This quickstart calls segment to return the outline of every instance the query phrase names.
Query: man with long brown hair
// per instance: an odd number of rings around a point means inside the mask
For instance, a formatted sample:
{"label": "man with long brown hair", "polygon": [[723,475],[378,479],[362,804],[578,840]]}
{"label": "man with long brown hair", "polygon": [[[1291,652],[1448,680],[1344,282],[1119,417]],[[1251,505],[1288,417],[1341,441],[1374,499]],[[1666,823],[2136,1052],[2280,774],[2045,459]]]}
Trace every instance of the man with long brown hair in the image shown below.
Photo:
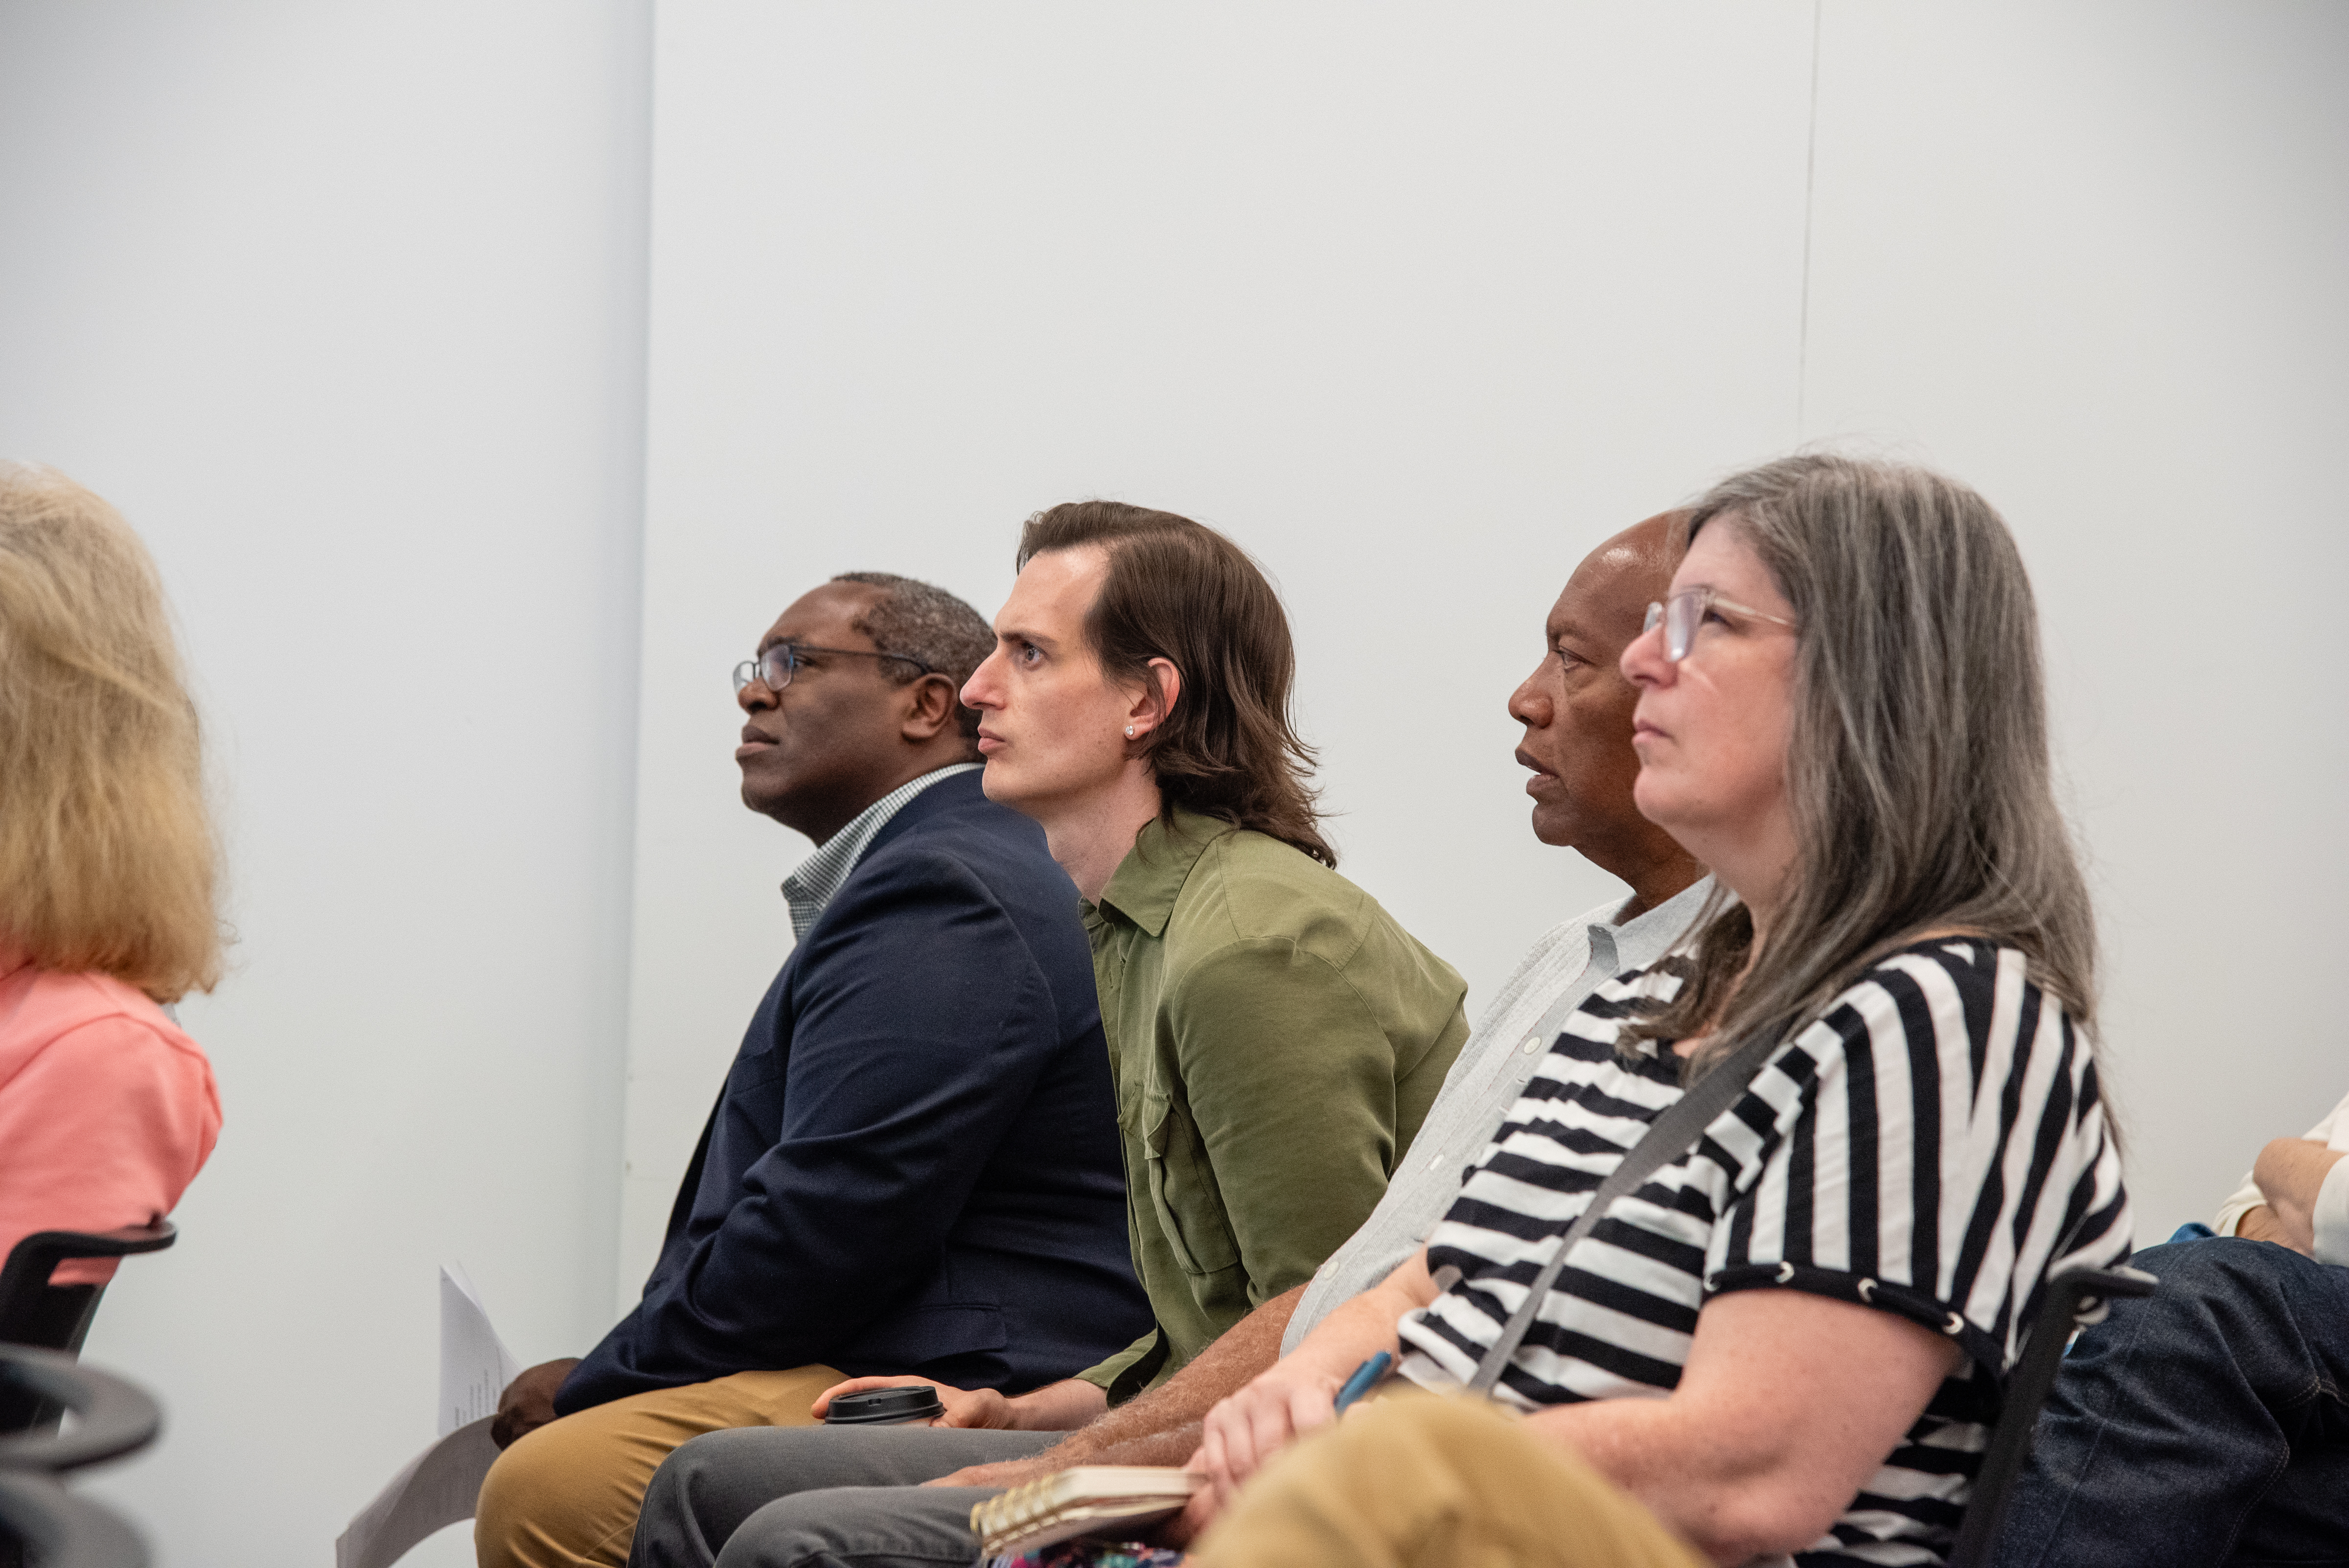
{"label": "man with long brown hair", "polygon": [[1010,1401],[987,1389],[941,1397],[978,1402],[979,1425],[1065,1430],[1168,1376],[1254,1307],[1305,1282],[1375,1207],[1466,1036],[1463,981],[1335,869],[1306,781],[1311,756],[1288,720],[1295,657],[1285,611],[1259,569],[1231,540],[1188,519],[1112,502],[1060,505],[1030,520],[1021,536],[1019,581],[997,620],[998,647],[963,690],[978,713],[987,794],[1036,819],[1082,896],[1119,1096],[1133,1259],[1158,1320],[1154,1331],[1099,1367]]}

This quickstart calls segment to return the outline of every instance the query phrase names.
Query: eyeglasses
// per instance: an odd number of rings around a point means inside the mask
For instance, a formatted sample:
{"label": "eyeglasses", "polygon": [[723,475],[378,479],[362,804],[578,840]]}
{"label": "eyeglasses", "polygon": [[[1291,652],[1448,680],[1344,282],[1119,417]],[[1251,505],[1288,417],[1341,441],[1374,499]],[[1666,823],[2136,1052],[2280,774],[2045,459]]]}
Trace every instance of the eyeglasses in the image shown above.
{"label": "eyeglasses", "polygon": [[765,649],[756,659],[738,664],[732,671],[733,688],[738,694],[755,679],[772,691],[780,691],[790,685],[804,655],[812,654],[896,660],[910,663],[924,674],[938,673],[919,659],[898,653],[842,649],[781,642]]}
{"label": "eyeglasses", "polygon": [[1669,662],[1678,663],[1688,657],[1705,612],[1715,607],[1792,628],[1798,627],[1795,621],[1764,612],[1723,597],[1709,587],[1693,587],[1671,596],[1664,602],[1649,604],[1643,625],[1643,635],[1663,624],[1665,652]]}

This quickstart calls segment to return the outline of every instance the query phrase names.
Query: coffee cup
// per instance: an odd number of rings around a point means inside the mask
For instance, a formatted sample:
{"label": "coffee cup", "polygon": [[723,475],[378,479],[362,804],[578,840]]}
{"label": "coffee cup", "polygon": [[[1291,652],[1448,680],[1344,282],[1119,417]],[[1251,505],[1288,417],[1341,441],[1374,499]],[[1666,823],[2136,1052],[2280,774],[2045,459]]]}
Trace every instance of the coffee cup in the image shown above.
{"label": "coffee cup", "polygon": [[926,1422],[945,1413],[936,1389],[928,1384],[873,1389],[835,1396],[828,1405],[824,1424],[904,1424]]}

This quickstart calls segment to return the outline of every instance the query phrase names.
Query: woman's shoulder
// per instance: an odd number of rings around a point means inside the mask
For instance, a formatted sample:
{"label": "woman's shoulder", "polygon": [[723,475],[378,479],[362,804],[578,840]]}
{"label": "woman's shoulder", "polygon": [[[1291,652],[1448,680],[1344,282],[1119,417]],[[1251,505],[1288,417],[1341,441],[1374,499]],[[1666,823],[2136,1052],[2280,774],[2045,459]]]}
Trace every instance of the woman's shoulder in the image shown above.
{"label": "woman's shoulder", "polygon": [[206,1062],[202,1048],[150,998],[134,987],[102,972],[34,971],[19,996],[0,1015],[0,1071],[9,1070],[54,1047],[119,1053],[143,1050]]}
{"label": "woman's shoulder", "polygon": [[2040,1037],[2070,1043],[2074,1029],[2062,998],[2039,983],[2028,955],[2019,948],[1976,932],[1930,932],[1879,954],[1827,1006],[1807,1033],[1825,1029],[1852,1043],[1871,1038],[1878,1048],[1904,1036],[1911,1051],[1966,1044],[1976,1051],[1998,1044],[2024,1047]]}
{"label": "woman's shoulder", "polygon": [[2021,949],[1977,932],[1959,930],[1930,931],[1904,940],[1872,958],[1851,989],[1899,976],[1938,979],[1964,990],[1993,989],[2002,984],[2040,992],[2027,956]]}
{"label": "woman's shoulder", "polygon": [[[0,1018],[0,1139],[15,1156],[32,1158],[26,1150],[74,1151],[58,1158],[80,1205],[115,1206],[132,1215],[168,1211],[214,1147],[222,1121],[217,1081],[203,1052],[156,1002],[135,988],[103,974],[45,971],[26,984],[22,975],[8,977],[23,992]],[[21,1176],[26,1168],[20,1158],[11,1166]]]}

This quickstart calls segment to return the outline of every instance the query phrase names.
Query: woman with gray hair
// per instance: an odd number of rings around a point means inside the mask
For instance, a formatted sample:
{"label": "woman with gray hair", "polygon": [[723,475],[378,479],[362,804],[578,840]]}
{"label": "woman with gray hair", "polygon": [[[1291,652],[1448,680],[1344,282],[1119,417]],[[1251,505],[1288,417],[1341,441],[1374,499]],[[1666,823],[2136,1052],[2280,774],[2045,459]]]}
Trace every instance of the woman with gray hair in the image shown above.
{"label": "woman with gray hair", "polygon": [[[1602,986],[1563,1028],[1422,1255],[1324,1321],[1297,1351],[1211,1413],[1194,1467],[1213,1478],[1184,1519],[1201,1568],[1264,1563],[1938,1563],[1951,1543],[2020,1340],[2052,1272],[2117,1262],[2129,1251],[2128,1210],[2091,1046],[2095,945],[2089,901],[2051,786],[2034,604],[2017,550],[1995,512],[1966,487],[1911,467],[1805,454],[1735,475],[1696,504],[1687,556],[1622,666],[1642,692],[1635,716],[1639,807],[1713,869],[1722,888],[1673,958]],[[1250,1481],[1268,1459],[1330,1420],[1341,1382],[1384,1353],[1417,1389],[1486,1393],[1490,1399],[1382,1398]]]}

